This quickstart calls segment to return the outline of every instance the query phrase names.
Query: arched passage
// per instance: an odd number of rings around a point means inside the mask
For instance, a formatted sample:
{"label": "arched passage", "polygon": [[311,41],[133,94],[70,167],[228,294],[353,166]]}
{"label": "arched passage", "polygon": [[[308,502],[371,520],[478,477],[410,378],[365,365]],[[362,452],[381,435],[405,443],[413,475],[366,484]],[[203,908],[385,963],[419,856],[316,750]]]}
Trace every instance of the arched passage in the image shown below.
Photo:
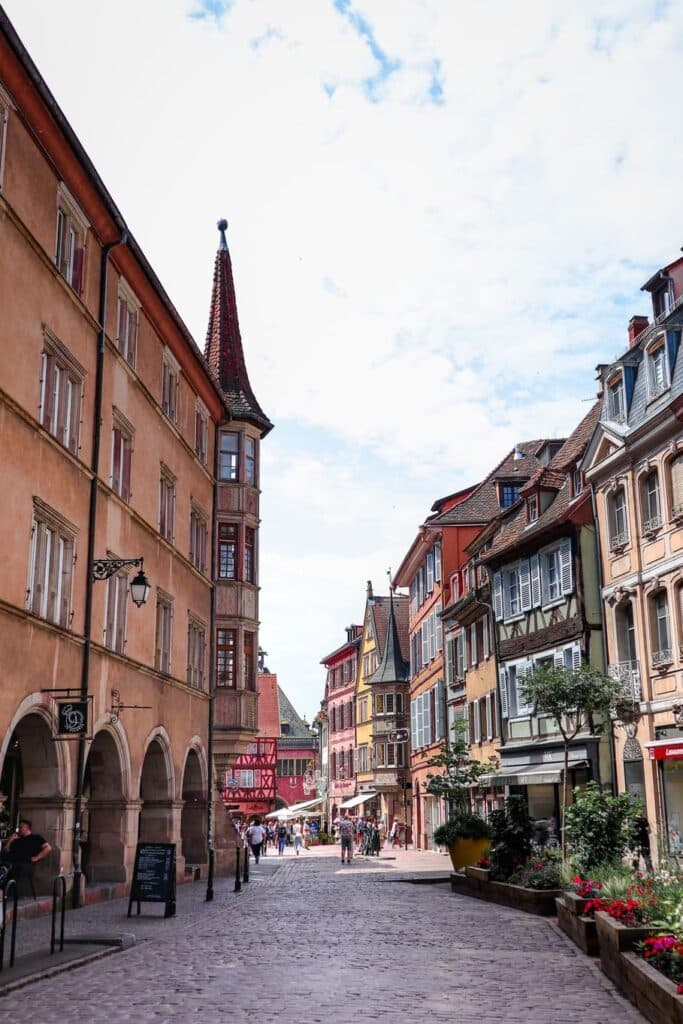
{"label": "arched passage", "polygon": [[140,798],[142,802],[139,821],[138,839],[142,842],[173,842],[172,800],[173,794],[173,779],[170,761],[159,737],[152,739],[147,748],[141,771],[140,784]]}
{"label": "arched passage", "polygon": [[107,731],[101,730],[94,738],[87,756],[84,781],[84,793],[82,862],[85,875],[89,882],[125,881],[126,803],[123,784],[124,770],[118,748],[113,736]]}
{"label": "arched passage", "polygon": [[65,773],[57,741],[53,740],[49,722],[43,714],[36,712],[27,714],[17,722],[7,745],[0,778],[0,790],[6,798],[3,811],[5,829],[14,828],[21,817],[31,820],[33,833],[43,836],[53,847],[52,855],[37,865],[35,872],[36,888],[46,890],[60,860],[61,851],[68,842],[64,795],[61,784]]}
{"label": "arched passage", "polygon": [[182,783],[182,793],[183,807],[181,817],[182,854],[185,858],[186,866],[203,864],[207,859],[207,797],[200,759],[195,749],[190,749],[186,759]]}

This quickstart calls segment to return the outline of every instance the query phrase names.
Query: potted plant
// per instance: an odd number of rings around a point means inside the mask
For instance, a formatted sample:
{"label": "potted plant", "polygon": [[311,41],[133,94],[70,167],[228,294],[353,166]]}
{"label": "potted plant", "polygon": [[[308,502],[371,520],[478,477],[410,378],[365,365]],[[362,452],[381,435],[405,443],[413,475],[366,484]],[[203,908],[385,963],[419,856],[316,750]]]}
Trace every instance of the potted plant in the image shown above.
{"label": "potted plant", "polygon": [[487,853],[490,843],[491,830],[486,821],[477,814],[466,812],[460,812],[451,816],[449,820],[434,831],[434,840],[439,846],[447,846],[454,870],[458,871],[467,866],[473,864]]}

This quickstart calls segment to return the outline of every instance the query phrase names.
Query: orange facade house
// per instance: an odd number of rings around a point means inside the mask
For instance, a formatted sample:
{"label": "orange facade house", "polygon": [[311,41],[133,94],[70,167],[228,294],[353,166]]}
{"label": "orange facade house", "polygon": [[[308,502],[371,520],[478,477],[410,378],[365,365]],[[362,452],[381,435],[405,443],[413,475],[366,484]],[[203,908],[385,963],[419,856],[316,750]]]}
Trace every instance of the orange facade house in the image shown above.
{"label": "orange facade house", "polygon": [[[225,752],[244,741],[255,717],[256,672],[250,670],[249,649],[257,650],[258,442],[271,426],[242,386],[246,374],[235,346],[234,294],[221,239],[206,359],[192,339],[84,150],[7,19],[0,10],[0,348],[4,371],[0,377],[1,470],[7,508],[0,524],[0,658],[4,682],[0,699],[0,798],[4,808],[0,831],[26,815],[54,849],[36,876],[39,887],[61,870],[89,883],[127,886],[138,839],[175,843],[179,877],[206,864],[214,777],[209,726],[212,690],[218,666],[208,658],[214,639],[214,574],[220,578],[219,521],[238,525],[239,599],[215,598],[219,627],[234,630],[235,672],[227,701],[216,700],[217,747]],[[141,577],[147,587],[139,609],[130,598]],[[216,836],[226,822],[221,803]]]}
{"label": "orange facade house", "polygon": [[600,535],[603,610],[609,671],[622,682],[623,703],[616,721],[615,742],[617,787],[644,797],[654,853],[683,853],[683,595],[683,356],[680,349],[683,326],[683,258],[655,273],[643,288],[652,295],[653,322],[644,317],[632,317],[628,332],[628,350],[612,364],[599,368],[602,391],[600,421],[582,468],[593,487]]}
{"label": "orange facade house", "polygon": [[327,725],[327,767],[328,771],[327,810],[328,821],[333,821],[339,816],[341,804],[355,793],[354,757],[355,739],[355,703],[354,699],[359,650],[363,626],[353,625],[346,628],[346,641],[321,660],[321,664],[326,668],[325,694],[323,704]]}

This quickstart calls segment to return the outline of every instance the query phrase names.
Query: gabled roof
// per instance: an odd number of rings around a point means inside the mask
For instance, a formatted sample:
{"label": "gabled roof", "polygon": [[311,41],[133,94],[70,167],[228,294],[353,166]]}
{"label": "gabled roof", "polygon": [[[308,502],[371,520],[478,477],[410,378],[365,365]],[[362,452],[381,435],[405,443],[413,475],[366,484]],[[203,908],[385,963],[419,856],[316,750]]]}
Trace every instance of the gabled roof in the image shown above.
{"label": "gabled roof", "polygon": [[395,682],[407,682],[410,678],[410,662],[404,658],[402,654],[394,606],[393,594],[389,596],[389,617],[386,634],[386,640],[382,657],[379,667],[368,680],[368,684]]}
{"label": "gabled roof", "polygon": [[227,220],[220,220],[218,224],[220,235],[220,244],[216,255],[211,303],[205,350],[205,356],[228,403],[232,418],[254,423],[265,435],[273,426],[257,402],[248,378],[238,319],[237,308],[230,255],[225,234]]}
{"label": "gabled roof", "polygon": [[[497,482],[519,482],[520,487],[536,472],[544,466],[540,458],[545,446],[554,442],[546,438],[521,443],[511,450],[473,492],[470,497],[441,515],[435,517],[429,522],[440,525],[483,525],[500,513],[500,508]],[[521,454],[521,458],[515,458],[516,453]]]}
{"label": "gabled roof", "polygon": [[[386,645],[392,601],[389,597],[373,597],[369,610],[372,618],[378,651],[384,652]],[[397,632],[402,656],[407,661],[409,649],[409,634],[408,621],[409,599],[407,595],[393,595],[393,605]]]}
{"label": "gabled roof", "polygon": [[[548,467],[544,467],[537,475],[537,485],[543,489],[557,490],[556,497],[535,522],[528,523],[526,502],[522,499],[512,507],[505,516],[501,517],[499,530],[495,534],[490,548],[480,556],[483,563],[496,560],[523,544],[527,545],[550,529],[570,520],[574,510],[590,499],[590,492],[586,487],[579,496],[574,497],[572,489],[572,469],[589,444],[599,420],[601,403],[597,401],[553,458]],[[542,480],[546,472],[553,485],[543,488]],[[531,480],[524,491],[529,492],[534,489]]]}

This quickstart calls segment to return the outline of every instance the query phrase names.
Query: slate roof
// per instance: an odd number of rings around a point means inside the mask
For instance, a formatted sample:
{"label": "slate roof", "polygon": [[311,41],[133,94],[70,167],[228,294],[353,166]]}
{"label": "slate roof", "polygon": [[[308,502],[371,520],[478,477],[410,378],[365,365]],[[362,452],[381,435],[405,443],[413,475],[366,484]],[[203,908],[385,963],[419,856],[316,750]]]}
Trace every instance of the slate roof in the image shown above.
{"label": "slate roof", "polygon": [[390,596],[389,620],[387,627],[387,632],[383,655],[379,666],[367,682],[371,683],[406,682],[410,680],[410,662],[404,658],[402,654],[394,605],[394,599]]}
{"label": "slate roof", "polygon": [[[496,484],[500,481],[525,483],[533,474],[543,467],[540,456],[545,445],[553,442],[548,439],[539,439],[521,443],[509,452],[486,478],[476,488],[470,497],[443,514],[430,518],[430,523],[441,525],[483,525],[501,512]],[[517,447],[524,457],[520,459],[514,458]]]}
{"label": "slate roof", "polygon": [[289,730],[282,738],[291,739],[297,737],[311,739],[311,734],[310,729],[299,715],[293,705],[280,686],[278,684],[278,694],[280,717],[280,723],[287,723],[289,726]]}
{"label": "slate roof", "polygon": [[[409,625],[408,621],[409,603],[409,596],[394,594],[393,599],[393,605],[398,638],[403,659],[408,661],[409,653]],[[378,650],[384,652],[386,644],[391,607],[391,601],[389,597],[372,597],[373,603],[371,608],[376,636]]]}
{"label": "slate roof", "polygon": [[271,430],[273,425],[263,411],[255,397],[248,378],[238,319],[236,299],[230,255],[225,234],[228,222],[222,219],[218,224],[221,237],[215,262],[213,286],[205,350],[205,356],[226,399],[233,418],[254,423],[265,433]]}
{"label": "slate roof", "polygon": [[599,420],[601,403],[597,401],[546,467],[537,472],[524,489],[525,494],[533,491],[537,487],[558,492],[551,503],[533,524],[528,522],[526,500],[519,500],[501,519],[500,529],[494,536],[491,547],[480,556],[483,563],[499,559],[501,555],[537,538],[549,529],[567,520],[574,508],[589,498],[590,492],[586,487],[579,496],[573,497],[572,470],[589,444]]}

